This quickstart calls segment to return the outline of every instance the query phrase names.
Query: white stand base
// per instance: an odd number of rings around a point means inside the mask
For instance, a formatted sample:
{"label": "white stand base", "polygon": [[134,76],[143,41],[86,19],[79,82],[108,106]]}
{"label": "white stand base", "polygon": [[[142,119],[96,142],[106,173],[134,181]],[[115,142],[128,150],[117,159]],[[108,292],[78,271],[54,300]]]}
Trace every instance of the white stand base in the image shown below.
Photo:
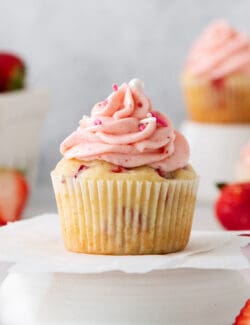
{"label": "white stand base", "polygon": [[209,202],[214,201],[218,194],[215,184],[218,182],[227,182],[234,181],[236,176],[236,165],[239,159],[241,147],[248,141],[250,140],[250,125],[221,125],[198,123],[187,121],[181,125],[181,131],[188,139],[191,149],[191,162],[197,172],[200,176],[200,183],[198,197],[201,201]]}
{"label": "white stand base", "polygon": [[98,324],[137,324],[206,325],[213,325],[232,324],[235,317],[249,296],[249,287],[239,272],[232,271],[204,270],[183,269],[179,270],[152,272],[148,274],[139,274],[110,273],[93,275],[61,274],[10,274],[4,281],[0,289],[0,325],[34,325],[51,324],[55,325]]}

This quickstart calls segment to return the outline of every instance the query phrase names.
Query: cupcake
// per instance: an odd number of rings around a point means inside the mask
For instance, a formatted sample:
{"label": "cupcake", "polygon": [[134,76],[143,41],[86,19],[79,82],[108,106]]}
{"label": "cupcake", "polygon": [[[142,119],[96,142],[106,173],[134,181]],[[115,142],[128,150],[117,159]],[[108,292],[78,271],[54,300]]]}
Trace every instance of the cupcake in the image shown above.
{"label": "cupcake", "polygon": [[207,28],[191,49],[182,77],[182,83],[189,116],[193,121],[209,123],[250,123],[250,40],[246,34],[236,31],[224,21],[218,21],[207,27]]}
{"label": "cupcake", "polygon": [[74,252],[97,254],[125,255],[134,254],[163,254],[183,250],[187,244],[189,239],[195,205],[198,180],[196,173],[188,163],[189,159],[189,147],[185,138],[173,128],[171,121],[161,113],[153,109],[151,102],[143,93],[143,84],[139,79],[134,79],[127,84],[123,83],[120,87],[113,85],[113,93],[105,100],[96,104],[93,108],[90,117],[84,115],[76,131],[63,141],[60,148],[63,157],[51,174],[54,189],[66,248]]}
{"label": "cupcake", "polygon": [[244,182],[250,182],[250,142],[246,144],[241,151],[241,157],[240,161],[237,165],[236,173],[237,179],[238,180]]}

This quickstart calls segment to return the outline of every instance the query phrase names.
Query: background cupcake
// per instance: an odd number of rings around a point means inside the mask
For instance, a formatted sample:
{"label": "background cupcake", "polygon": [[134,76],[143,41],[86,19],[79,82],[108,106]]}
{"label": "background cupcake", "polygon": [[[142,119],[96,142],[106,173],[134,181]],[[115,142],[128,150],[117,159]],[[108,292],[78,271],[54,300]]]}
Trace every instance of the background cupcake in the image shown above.
{"label": "background cupcake", "polygon": [[70,135],[61,145],[61,151],[64,157],[51,174],[66,247],[70,250],[78,252],[101,254],[153,254],[173,252],[183,249],[187,244],[190,234],[197,190],[197,177],[192,168],[188,165],[189,153],[189,147],[184,137],[173,128],[171,121],[159,112],[154,110],[149,99],[143,93],[142,82],[133,79],[129,84],[113,85],[114,92],[105,100],[95,105],[90,117],[84,116],[77,130]]}
{"label": "background cupcake", "polygon": [[188,111],[190,118],[195,121],[213,123],[250,123],[250,41],[247,35],[235,30],[223,21],[218,21],[206,27],[207,28],[191,49],[182,78],[182,82]]}

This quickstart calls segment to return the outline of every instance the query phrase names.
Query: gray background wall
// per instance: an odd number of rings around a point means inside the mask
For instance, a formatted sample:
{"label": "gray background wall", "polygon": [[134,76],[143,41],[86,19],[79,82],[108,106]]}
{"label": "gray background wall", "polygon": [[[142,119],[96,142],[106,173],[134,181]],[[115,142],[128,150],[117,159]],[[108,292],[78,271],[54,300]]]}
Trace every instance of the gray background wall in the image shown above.
{"label": "gray background wall", "polygon": [[19,0],[0,0],[0,48],[14,50],[25,58],[29,67],[29,84],[33,87],[47,88],[51,96],[51,107],[43,129],[39,173],[41,182],[50,183],[49,173],[60,156],[58,150],[60,141],[74,129],[82,115],[88,113],[95,102],[104,98],[110,93],[112,83],[127,81],[136,76],[145,80],[147,94],[152,97],[154,105],[169,115],[178,126],[185,115],[179,84],[179,74],[189,47],[193,40],[210,21],[219,18],[224,18],[239,28],[250,32],[250,1],[223,0],[219,1],[183,0],[171,1],[155,0]]}

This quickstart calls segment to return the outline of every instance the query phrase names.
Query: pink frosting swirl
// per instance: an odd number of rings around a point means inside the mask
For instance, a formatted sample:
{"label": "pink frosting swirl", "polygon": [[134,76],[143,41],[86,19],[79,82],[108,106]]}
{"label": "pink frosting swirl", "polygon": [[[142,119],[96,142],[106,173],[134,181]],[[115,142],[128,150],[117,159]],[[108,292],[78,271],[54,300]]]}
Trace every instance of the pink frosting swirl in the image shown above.
{"label": "pink frosting swirl", "polygon": [[186,66],[186,71],[190,72],[193,75],[199,77],[204,77],[210,80],[218,79],[231,74],[240,72],[250,75],[250,41],[247,35],[244,33],[239,32],[230,27],[225,21],[218,21],[206,27],[207,28],[191,49]]}
{"label": "pink frosting swirl", "polygon": [[91,160],[103,160],[126,168],[130,168],[147,165],[165,172],[169,172],[186,166],[189,158],[189,147],[185,138],[173,128],[171,121],[161,113],[153,110],[151,102],[142,92],[142,84],[138,79],[134,79],[128,84],[123,83],[120,87],[113,85],[114,92],[104,101],[96,104],[93,108],[90,117],[84,115],[80,123],[80,127],[62,142],[60,149],[66,159],[76,158],[80,160],[90,161]]}

